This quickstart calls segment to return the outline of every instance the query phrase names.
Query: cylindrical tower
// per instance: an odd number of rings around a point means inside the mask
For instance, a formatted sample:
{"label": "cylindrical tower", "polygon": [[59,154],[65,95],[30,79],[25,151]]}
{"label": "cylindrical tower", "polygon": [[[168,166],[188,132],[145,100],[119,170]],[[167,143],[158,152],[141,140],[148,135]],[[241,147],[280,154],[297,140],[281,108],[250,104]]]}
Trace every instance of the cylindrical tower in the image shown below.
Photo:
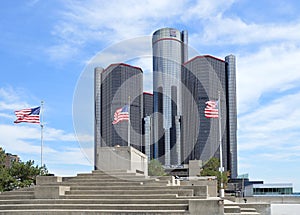
{"label": "cylindrical tower", "polygon": [[180,32],[179,30],[172,28],[162,28],[153,33],[152,43],[153,49],[153,79],[154,109],[154,117],[153,121],[154,125],[154,138],[155,150],[154,154],[155,158],[159,158],[162,163],[167,166],[181,164],[182,160],[180,156],[181,154],[181,148],[180,141],[181,137],[180,132],[181,103],[181,65],[187,58],[187,31]]}
{"label": "cylindrical tower", "polygon": [[236,178],[238,174],[237,171],[237,111],[236,90],[236,59],[234,55],[229,55],[225,57],[228,85],[228,123],[229,137],[230,157],[230,161],[229,165],[231,172],[231,178]]}
{"label": "cylindrical tower", "polygon": [[101,146],[101,125],[102,127],[101,120],[101,95],[101,76],[104,70],[102,67],[96,67],[94,71],[94,108],[95,106],[94,115],[94,168],[96,171],[97,167],[97,148]]}

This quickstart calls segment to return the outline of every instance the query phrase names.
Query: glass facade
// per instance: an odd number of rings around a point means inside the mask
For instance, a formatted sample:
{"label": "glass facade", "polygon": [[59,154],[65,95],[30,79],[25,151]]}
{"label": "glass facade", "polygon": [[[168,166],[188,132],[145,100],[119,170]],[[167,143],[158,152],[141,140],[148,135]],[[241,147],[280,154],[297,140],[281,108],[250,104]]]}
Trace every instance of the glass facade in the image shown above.
{"label": "glass facade", "polygon": [[253,185],[253,196],[258,195],[292,195],[293,193],[293,185],[291,184],[265,184],[261,185]]}
{"label": "glass facade", "polygon": [[234,55],[229,55],[225,57],[226,67],[228,85],[227,92],[228,97],[227,102],[228,128],[228,132],[229,152],[230,166],[231,174],[231,178],[236,178],[238,174],[237,173],[237,111],[236,90],[236,59]]}
{"label": "glass facade", "polygon": [[153,106],[153,94],[147,93],[144,92],[143,95],[143,148],[142,152],[146,154],[148,157],[149,162],[152,158],[153,159],[154,146],[153,141],[152,124]]}
{"label": "glass facade", "polygon": [[253,195],[292,195],[293,193],[293,189],[291,188],[254,188],[253,191]]}
{"label": "glass facade", "polygon": [[97,156],[97,147],[108,146],[128,146],[128,124],[126,120],[112,126],[115,111],[129,103],[128,99],[130,95],[130,142],[132,146],[146,154],[150,158],[159,159],[161,163],[167,167],[189,164],[189,160],[200,160],[204,162],[213,157],[220,157],[218,119],[207,119],[204,115],[205,103],[210,100],[217,100],[220,92],[222,146],[225,171],[230,170],[232,179],[237,177],[237,133],[236,82],[236,60],[234,55],[225,56],[225,61],[208,55],[199,56],[187,61],[188,55],[187,46],[188,36],[187,32],[171,28],[163,28],[154,32],[152,38],[153,60],[153,94],[143,93],[142,72],[140,68],[124,64],[113,64],[106,68],[95,68],[95,99],[95,160]]}
{"label": "glass facade", "polygon": [[165,28],[155,31],[152,38],[153,54],[153,82],[154,104],[154,114],[153,118],[154,132],[154,140],[155,148],[154,152],[155,158],[157,158],[166,166],[175,165],[179,165],[182,163],[181,154],[181,136],[180,132],[181,130],[179,121],[181,116],[181,65],[187,57],[187,32],[185,31],[181,32],[176,29],[170,28]]}
{"label": "glass facade", "polygon": [[189,163],[189,160],[201,160],[205,162],[214,157],[220,158],[219,149],[219,132],[218,119],[212,119],[206,118],[204,114],[205,104],[208,100],[213,100],[217,101],[220,91],[220,101],[219,105],[221,105],[221,126],[223,158],[223,163],[225,170],[228,170],[228,160],[227,119],[227,110],[226,106],[227,100],[227,80],[225,68],[225,61],[209,56],[198,56],[185,63],[182,70],[182,81],[183,85],[182,96],[183,104],[189,104],[187,105],[183,105],[182,114],[182,155],[185,159],[185,163]]}
{"label": "glass facade", "polygon": [[128,146],[128,121],[122,121],[113,125],[114,115],[116,110],[123,107],[129,103],[130,103],[130,145],[135,148],[141,151],[142,149],[142,133],[143,103],[143,98],[142,69],[125,64],[113,64],[104,70],[101,68],[95,68],[95,90],[94,94],[95,106],[95,160],[97,157],[97,147],[103,147],[107,146],[111,147],[119,145],[120,146]]}

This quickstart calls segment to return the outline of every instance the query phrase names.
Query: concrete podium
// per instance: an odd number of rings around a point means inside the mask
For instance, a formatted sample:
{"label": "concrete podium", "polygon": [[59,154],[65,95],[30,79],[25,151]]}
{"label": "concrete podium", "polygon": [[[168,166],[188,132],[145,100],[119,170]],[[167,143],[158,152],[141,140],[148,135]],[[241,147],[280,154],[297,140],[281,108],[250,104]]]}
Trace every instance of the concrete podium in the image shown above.
{"label": "concrete podium", "polygon": [[119,170],[138,173],[148,176],[148,159],[146,155],[136,149],[132,147],[124,146],[117,146],[115,147],[98,147],[97,150],[96,165],[96,169],[99,170],[106,171]]}

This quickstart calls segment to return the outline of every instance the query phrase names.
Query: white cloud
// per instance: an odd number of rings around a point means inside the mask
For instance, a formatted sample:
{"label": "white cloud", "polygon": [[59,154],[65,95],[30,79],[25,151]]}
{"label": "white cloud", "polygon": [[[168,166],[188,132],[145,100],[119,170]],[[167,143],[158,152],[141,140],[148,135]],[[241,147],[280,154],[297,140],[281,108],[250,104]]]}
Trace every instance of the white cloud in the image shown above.
{"label": "white cloud", "polygon": [[179,0],[175,2],[170,0],[151,1],[149,0],[141,2],[134,0],[125,1],[117,0],[113,0],[106,2],[93,0],[86,4],[85,2],[69,0],[70,1],[64,1],[65,9],[60,13],[58,21],[54,27],[52,33],[57,39],[59,43],[49,48],[48,53],[54,59],[71,57],[74,53],[74,49],[78,51],[88,43],[90,44],[94,42],[107,46],[118,41],[140,36],[149,35],[156,29],[164,27],[171,27],[179,23],[183,23],[187,24],[191,21],[198,21],[203,18],[207,19],[212,16],[217,16],[227,10],[234,2],[234,0],[211,1],[207,0],[189,1]]}
{"label": "white cloud", "polygon": [[254,44],[259,44],[269,42],[292,41],[300,41],[300,33],[298,30],[300,27],[300,21],[295,20],[288,23],[247,23],[240,18],[232,18],[226,17],[222,14],[211,18],[205,23],[203,31],[199,34],[196,32],[193,38],[197,38],[202,43],[218,44],[220,45],[225,44],[236,45],[241,44],[245,45]]}
{"label": "white cloud", "polygon": [[[21,124],[12,125],[4,124],[0,124],[0,135],[2,139],[1,146],[8,151],[12,151],[14,153],[39,153],[39,150],[37,150],[37,146],[39,149],[40,140],[41,136],[40,126],[32,124],[25,124],[21,125]],[[44,131],[44,141],[51,142],[59,142],[59,143],[76,141],[74,134],[70,133],[66,133],[62,130],[53,128],[48,128],[46,127]],[[53,150],[49,148],[49,152]]]}
{"label": "white cloud", "polygon": [[140,57],[129,62],[130,65],[133,65],[139,67],[143,70],[143,85],[144,91],[151,92],[152,92],[153,88],[153,83],[152,62],[152,56],[149,55],[149,56]]}
{"label": "white cloud", "polygon": [[182,6],[184,7],[181,12],[182,14],[182,18],[181,16],[182,21],[187,22],[204,19],[206,22],[210,17],[214,17],[219,15],[231,7],[231,5],[237,0],[221,0],[217,1],[205,0],[199,0],[195,1],[190,1],[190,4],[186,4]]}
{"label": "white cloud", "polygon": [[[299,153],[299,141],[300,135],[298,132],[300,129],[300,122],[296,120],[300,117],[300,112],[299,108],[300,102],[300,92],[287,95],[269,101],[269,103],[259,106],[250,113],[239,117],[239,150],[241,151],[257,150],[257,155],[266,153],[273,156],[274,159],[278,157],[286,158],[298,151]],[[268,158],[268,156],[261,156],[264,158]]]}
{"label": "white cloud", "polygon": [[62,44],[55,45],[48,48],[45,52],[49,55],[51,60],[54,61],[61,60],[65,60],[71,58],[75,55],[78,54],[78,49],[77,47],[72,45],[73,44],[64,43],[60,43]]}
{"label": "white cloud", "polygon": [[22,102],[22,98],[27,98],[31,96],[28,96],[24,89],[15,89],[10,86],[7,87],[1,87],[0,90],[0,111],[10,111],[12,112],[19,109],[29,106],[27,102],[23,101]]}
{"label": "white cloud", "polygon": [[[40,125],[27,123],[13,124],[14,117],[13,110],[29,107],[28,102],[23,101],[33,96],[29,93],[24,94],[24,90],[15,89],[11,87],[7,88],[0,88],[0,116],[1,120],[0,129],[0,134],[1,138],[0,145],[7,152],[19,155],[22,160],[33,159],[40,160],[41,146],[41,134]],[[70,164],[91,165],[87,160],[86,156],[82,151],[74,133],[65,132],[64,130],[51,127],[45,124],[43,134],[44,140],[43,153],[49,162],[59,164],[66,162],[66,164]],[[86,135],[80,135],[81,141],[91,141],[93,137]],[[87,149],[86,152],[91,151]]]}
{"label": "white cloud", "polygon": [[93,165],[93,153],[89,153],[87,156],[85,153],[93,151],[93,148],[87,149],[89,148],[84,149],[84,153],[79,147],[64,147],[63,150],[56,150],[45,152],[45,161],[49,164],[53,164],[72,165]]}
{"label": "white cloud", "polygon": [[290,44],[283,44],[266,47],[263,47],[259,52],[242,56],[238,56],[237,61],[237,88],[239,113],[241,114],[245,112],[250,111],[258,105],[258,101],[264,93],[277,92],[282,92],[296,86],[300,79],[300,74],[298,70],[299,64],[297,60],[294,59],[300,59],[300,47]]}

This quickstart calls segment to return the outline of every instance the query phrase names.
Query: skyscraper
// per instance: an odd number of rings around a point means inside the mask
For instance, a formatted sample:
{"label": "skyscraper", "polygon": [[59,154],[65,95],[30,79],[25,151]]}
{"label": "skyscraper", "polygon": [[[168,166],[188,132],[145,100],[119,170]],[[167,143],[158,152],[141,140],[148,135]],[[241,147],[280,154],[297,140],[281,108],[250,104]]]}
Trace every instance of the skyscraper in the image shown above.
{"label": "skyscraper", "polygon": [[203,56],[198,56],[185,63],[182,70],[182,79],[183,87],[182,94],[183,104],[190,104],[183,106],[182,113],[182,155],[185,159],[185,164],[190,160],[203,160],[204,162],[213,157],[219,158],[219,136],[218,119],[209,119],[204,116],[205,103],[210,100],[218,101],[218,92],[220,92],[220,99],[219,103],[221,106],[221,126],[223,163],[226,171],[230,170],[232,178],[235,178],[237,173],[237,166],[236,159],[237,155],[236,128],[236,101],[235,78],[235,58],[233,55],[227,56],[225,61],[208,55]]}
{"label": "skyscraper", "polygon": [[153,50],[153,77],[154,111],[153,122],[154,128],[154,143],[155,145],[154,156],[160,160],[165,166],[174,165],[178,165],[182,163],[181,154],[181,134],[180,121],[182,104],[181,103],[181,64],[187,60],[187,32],[185,31],[180,32],[176,29],[170,28],[165,28],[157,30],[153,34],[152,40]]}
{"label": "skyscraper", "polygon": [[[204,116],[204,109],[207,101],[216,101],[220,107],[222,147],[223,162],[225,170],[230,170],[232,179],[237,176],[237,139],[236,135],[237,127],[236,88],[236,61],[233,55],[226,56],[224,60],[208,55],[198,56],[188,61],[187,40],[187,32],[171,28],[163,28],[154,32],[152,37],[153,59],[153,94],[143,93],[142,78],[142,69],[124,63],[111,65],[105,69],[101,68],[95,68],[95,159],[97,159],[97,147],[112,146],[127,146],[130,136],[130,145],[148,155],[149,160],[153,158],[159,159],[164,166],[171,167],[189,163],[190,160],[200,160],[204,162],[213,157],[220,157],[219,127],[218,119],[209,119]],[[130,104],[129,112],[131,125],[128,134],[128,118],[115,124],[112,123],[118,110],[127,110],[129,102]]]}
{"label": "skyscraper", "polygon": [[153,94],[145,92],[143,94],[143,148],[142,152],[146,154],[148,157],[149,162],[152,158],[153,159],[154,146],[153,141],[153,128],[152,124],[153,108]]}
{"label": "skyscraper", "polygon": [[237,169],[237,112],[236,91],[236,59],[234,55],[229,55],[225,57],[227,75],[227,79],[228,85],[227,92],[228,100],[227,98],[228,122],[228,131],[229,151],[230,165],[229,167],[231,171],[231,178],[235,178],[238,176]]}
{"label": "skyscraper", "polygon": [[142,71],[140,68],[122,63],[120,64],[112,64],[105,69],[99,67],[95,68],[94,87],[95,115],[95,126],[94,130],[95,140],[95,169],[97,169],[96,165],[97,153],[97,147],[114,146],[118,145],[123,146],[128,146],[128,121],[124,120],[114,124],[113,123],[116,111],[121,108],[130,105],[129,111],[130,121],[130,145],[141,151],[142,149],[142,129],[143,107],[143,92]]}

